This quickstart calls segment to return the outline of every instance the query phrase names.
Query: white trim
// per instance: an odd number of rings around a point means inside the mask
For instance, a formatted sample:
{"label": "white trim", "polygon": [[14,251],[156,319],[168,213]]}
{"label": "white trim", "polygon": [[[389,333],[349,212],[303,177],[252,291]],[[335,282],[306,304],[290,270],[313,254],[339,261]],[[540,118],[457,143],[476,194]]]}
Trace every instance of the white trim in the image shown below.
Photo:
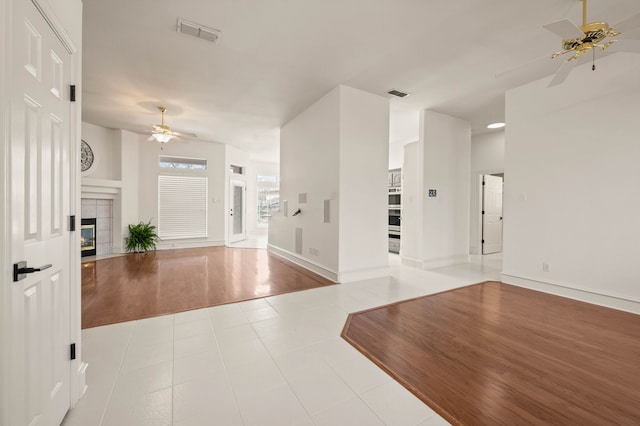
{"label": "white trim", "polygon": [[157,243],[157,250],[170,250],[174,249],[195,248],[212,247],[221,246],[225,246],[224,241],[203,241],[199,242],[195,241],[190,241],[182,242],[174,240],[169,240],[166,242],[162,242]]}
{"label": "white trim", "polygon": [[390,276],[390,267],[386,267],[376,268],[370,268],[350,271],[342,272],[338,273],[338,283],[347,283],[377,278],[386,277]]}
{"label": "white trim", "polygon": [[451,256],[440,258],[430,259],[426,259],[422,261],[422,269],[430,269],[448,266],[454,265],[458,264],[469,263],[469,257],[468,253],[463,255]]}
{"label": "white trim", "polygon": [[401,255],[401,264],[407,266],[417,268],[422,268],[422,261],[421,261],[417,259],[404,256]]}
{"label": "white trim", "polygon": [[94,187],[117,188],[122,188],[122,181],[120,180],[103,179],[93,178],[86,178],[82,177],[82,186]]}
{"label": "white trim", "polygon": [[640,301],[634,300],[624,297],[598,292],[559,282],[545,282],[534,279],[502,273],[501,278],[502,282],[564,297],[611,308],[636,314],[640,314]]}
{"label": "white trim", "polygon": [[423,259],[423,260],[402,256],[401,257],[401,264],[407,266],[413,267],[426,270],[431,269],[448,266],[459,264],[468,263],[470,262],[471,255],[465,254],[464,255],[450,256],[441,258],[431,259]]}
{"label": "white trim", "polygon": [[268,251],[273,254],[290,261],[321,276],[334,282],[338,283],[338,274],[334,271],[313,262],[307,260],[292,252],[282,249],[271,244],[268,244]]}
{"label": "white trim", "polygon": [[10,411],[10,379],[9,352],[10,348],[9,339],[10,333],[8,321],[9,313],[6,312],[7,300],[10,296],[9,291],[11,282],[10,269],[10,249],[11,233],[9,225],[10,219],[9,202],[8,198],[11,192],[9,181],[9,137],[11,118],[10,97],[7,93],[9,84],[12,80],[12,71],[13,59],[9,53],[11,49],[13,25],[10,18],[12,16],[11,1],[0,0],[0,144],[0,270],[2,274],[0,294],[0,424],[7,425],[11,424]]}
{"label": "white trim", "polygon": [[55,35],[56,35],[70,55],[77,54],[78,50],[75,44],[55,14],[53,9],[46,0],[32,0],[32,2],[37,9],[51,28]]}

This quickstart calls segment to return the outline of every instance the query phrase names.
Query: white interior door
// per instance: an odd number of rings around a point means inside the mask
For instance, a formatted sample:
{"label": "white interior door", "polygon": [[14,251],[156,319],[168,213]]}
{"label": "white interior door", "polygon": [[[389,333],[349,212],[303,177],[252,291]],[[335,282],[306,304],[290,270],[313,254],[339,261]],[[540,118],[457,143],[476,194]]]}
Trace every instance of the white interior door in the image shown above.
{"label": "white interior door", "polygon": [[232,179],[230,182],[230,196],[229,229],[229,242],[231,243],[247,239],[246,238],[246,182]]}
{"label": "white interior door", "polygon": [[18,281],[6,283],[10,287],[7,310],[10,334],[10,347],[7,351],[10,365],[10,401],[12,425],[59,425],[70,405],[70,239],[66,221],[69,214],[70,194],[69,150],[71,105],[69,99],[70,55],[30,0],[13,1],[13,36],[12,40],[13,76],[11,92],[10,159],[9,171],[11,194],[8,208],[11,226],[10,260],[15,264],[24,260],[29,268],[48,267],[22,275]]}
{"label": "white interior door", "polygon": [[502,236],[503,212],[502,208],[503,194],[503,178],[498,176],[483,175],[483,195],[482,228],[482,254],[487,254],[502,252]]}

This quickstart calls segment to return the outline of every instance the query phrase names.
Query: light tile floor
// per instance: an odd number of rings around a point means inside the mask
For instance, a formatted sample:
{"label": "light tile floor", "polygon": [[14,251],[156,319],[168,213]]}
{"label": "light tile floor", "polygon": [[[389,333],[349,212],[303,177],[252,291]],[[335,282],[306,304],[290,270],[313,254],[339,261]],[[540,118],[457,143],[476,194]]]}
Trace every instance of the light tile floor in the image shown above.
{"label": "light tile floor", "polygon": [[89,365],[87,372],[88,391],[63,422],[64,426],[217,425],[444,425],[448,423],[342,339],[340,335],[348,313],[487,280],[500,280],[501,255],[478,258],[472,263],[425,271],[400,265],[397,256],[390,255],[391,277],[338,285],[148,319],[88,329],[82,332],[82,357]]}

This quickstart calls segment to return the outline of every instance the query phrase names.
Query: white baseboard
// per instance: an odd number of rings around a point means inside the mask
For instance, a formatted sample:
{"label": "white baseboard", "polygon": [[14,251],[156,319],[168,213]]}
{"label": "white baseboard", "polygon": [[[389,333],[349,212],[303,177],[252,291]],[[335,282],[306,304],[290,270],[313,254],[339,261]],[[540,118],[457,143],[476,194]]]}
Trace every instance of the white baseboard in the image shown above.
{"label": "white baseboard", "polygon": [[292,262],[296,264],[334,282],[338,283],[338,274],[334,271],[299,256],[299,255],[270,244],[267,247],[269,252]]}
{"label": "white baseboard", "polygon": [[422,268],[422,261],[421,261],[417,259],[406,257],[401,255],[401,264],[407,266],[413,267],[416,268]]}
{"label": "white baseboard", "polygon": [[374,268],[370,268],[358,270],[342,272],[339,273],[338,280],[339,283],[347,283],[382,277],[386,277],[390,276],[390,269],[387,265],[386,267]]}
{"label": "white baseboard", "polygon": [[617,296],[599,293],[568,284],[555,282],[545,282],[533,279],[503,273],[501,277],[502,282],[547,293],[569,298],[589,303],[607,307],[636,314],[640,314],[640,302]]}
{"label": "white baseboard", "polygon": [[468,253],[463,255],[449,256],[447,257],[431,259],[426,259],[422,261],[422,269],[430,269],[448,266],[465,263],[469,263],[469,257]]}
{"label": "white baseboard", "polygon": [[159,250],[170,250],[174,249],[195,248],[209,247],[220,246],[224,246],[224,241],[208,241],[210,240],[200,242],[196,241],[187,242],[167,240],[168,241],[162,241],[158,243],[156,249]]}
{"label": "white baseboard", "polygon": [[401,263],[407,266],[414,267],[427,270],[442,267],[449,266],[457,264],[465,263],[469,263],[470,259],[470,255],[459,255],[457,256],[452,256],[443,258],[433,259],[427,259],[423,260],[406,257],[401,256]]}

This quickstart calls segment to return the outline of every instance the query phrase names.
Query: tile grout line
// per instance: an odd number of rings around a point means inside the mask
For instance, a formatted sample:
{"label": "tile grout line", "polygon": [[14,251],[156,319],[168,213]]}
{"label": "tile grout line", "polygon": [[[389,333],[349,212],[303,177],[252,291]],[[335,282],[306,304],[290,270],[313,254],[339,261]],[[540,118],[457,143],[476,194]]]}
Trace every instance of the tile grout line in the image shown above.
{"label": "tile grout line", "polygon": [[172,324],[172,369],[171,392],[172,396],[171,401],[171,425],[173,425],[174,421],[175,392],[175,358],[176,360],[175,353],[175,324],[176,318],[175,314],[172,314],[173,319]]}
{"label": "tile grout line", "polygon": [[[304,411],[311,422],[315,425],[316,423],[311,415],[300,399],[281,369],[274,357],[265,344],[260,333],[259,334],[252,322],[249,322],[252,328],[258,337],[262,345],[268,353],[269,357],[272,361],[285,381],[289,389]],[[265,302],[269,304],[269,306],[277,312],[280,317],[280,314],[274,305],[272,305],[265,297]]]}
{"label": "tile grout line", "polygon": [[124,352],[120,361],[117,372],[113,381],[102,415],[100,419],[99,426],[101,426],[104,422],[107,411],[118,379],[120,375],[124,361],[129,350],[134,331],[137,326],[137,320],[131,329]]}
{"label": "tile grout line", "polygon": [[[232,393],[234,401],[236,405],[237,411],[240,417],[240,419],[243,425],[246,423],[243,417],[239,402],[236,394],[231,383],[227,364],[221,350],[220,345],[216,331],[213,321],[209,312],[207,312],[207,316],[209,319],[209,323],[211,327],[214,338],[216,343],[216,347],[222,363],[224,367],[224,373]],[[243,309],[239,309],[245,319],[247,319],[242,310]],[[208,308],[209,311],[212,307]]]}

